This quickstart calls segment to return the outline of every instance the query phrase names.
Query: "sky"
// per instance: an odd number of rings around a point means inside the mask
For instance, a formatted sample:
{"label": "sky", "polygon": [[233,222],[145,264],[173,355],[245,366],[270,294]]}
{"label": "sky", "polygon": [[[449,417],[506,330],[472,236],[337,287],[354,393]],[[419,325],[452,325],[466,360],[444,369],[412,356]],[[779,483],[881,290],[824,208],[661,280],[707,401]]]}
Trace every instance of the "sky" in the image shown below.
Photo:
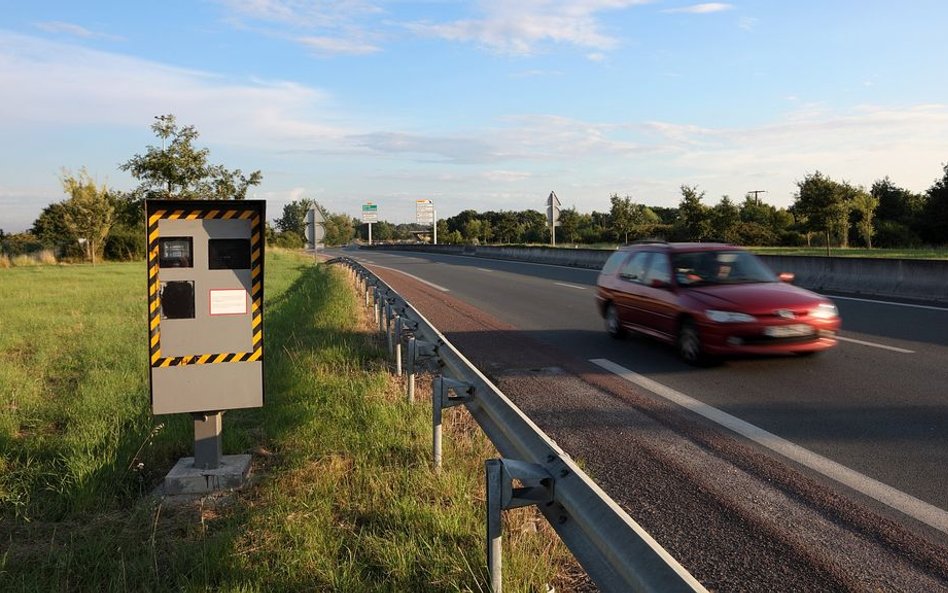
{"label": "sky", "polygon": [[181,125],[195,125],[213,163],[264,174],[247,196],[267,200],[268,219],[278,218],[289,201],[311,197],[329,210],[359,216],[362,203],[376,203],[380,220],[414,222],[416,200],[432,199],[440,219],[465,210],[541,210],[553,190],[565,208],[607,211],[612,193],[654,206],[677,206],[682,185],[697,186],[711,206],[725,194],[740,202],[750,190],[777,207],[791,206],[798,182],[814,171],[867,188],[887,175],[899,187],[922,193],[941,177],[948,158],[948,78],[942,74],[948,50],[948,3],[941,0],[769,0],[699,3],[675,0],[345,0],[41,1],[0,0],[0,228],[10,233],[28,229],[45,206],[64,199],[60,176],[86,168],[99,182],[126,191],[138,183],[118,165],[160,143],[149,128],[157,115],[173,114]]}

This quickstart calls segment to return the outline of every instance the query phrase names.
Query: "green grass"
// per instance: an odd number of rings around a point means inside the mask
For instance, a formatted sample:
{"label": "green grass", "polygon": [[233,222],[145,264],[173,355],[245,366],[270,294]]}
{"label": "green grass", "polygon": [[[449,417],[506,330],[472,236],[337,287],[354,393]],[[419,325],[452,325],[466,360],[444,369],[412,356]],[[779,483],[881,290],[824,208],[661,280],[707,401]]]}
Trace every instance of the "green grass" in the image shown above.
{"label": "green grass", "polygon": [[[404,402],[403,387],[388,373],[385,353],[340,270],[310,264],[290,253],[267,253],[265,341],[267,399],[264,408],[229,412],[224,417],[224,453],[254,452],[254,481],[242,491],[174,505],[149,494],[178,457],[192,454],[191,418],[183,415],[152,417],[149,408],[146,354],[145,275],[143,263],[89,266],[0,269],[0,476],[0,591],[485,591],[483,460],[495,454],[463,410],[451,410],[445,424],[445,470],[437,475],[429,469],[430,411],[422,396],[414,407]],[[569,587],[557,573],[570,563],[567,552],[541,520],[538,534],[529,529],[539,515],[520,509],[506,517],[505,582],[508,591],[537,591],[547,582]]]}
{"label": "green grass", "polygon": [[[892,249],[886,248],[882,249],[876,248],[872,249],[860,248],[844,248],[832,247],[828,255],[835,257],[881,258],[890,259],[948,259],[948,248],[908,248]],[[776,255],[809,256],[823,257],[827,255],[826,247],[747,247],[752,251],[759,254]]]}

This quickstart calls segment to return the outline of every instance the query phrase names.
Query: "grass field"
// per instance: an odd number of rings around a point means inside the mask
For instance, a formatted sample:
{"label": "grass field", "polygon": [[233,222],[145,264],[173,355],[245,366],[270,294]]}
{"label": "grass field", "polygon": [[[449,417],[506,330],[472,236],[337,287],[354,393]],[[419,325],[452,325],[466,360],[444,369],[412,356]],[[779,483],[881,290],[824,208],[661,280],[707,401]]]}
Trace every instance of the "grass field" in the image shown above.
{"label": "grass field", "polygon": [[[0,591],[487,591],[484,544],[483,460],[495,454],[463,410],[451,410],[445,425],[445,470],[438,475],[429,470],[430,411],[426,403],[405,404],[402,388],[388,372],[384,355],[341,271],[315,266],[291,253],[267,253],[265,343],[267,400],[264,408],[229,412],[224,416],[224,453],[254,453],[254,480],[239,492],[177,504],[149,495],[178,457],[192,454],[191,418],[181,415],[152,417],[149,407],[146,360],[145,274],[143,264],[23,267],[0,270],[0,549]],[[508,591],[545,591],[546,582],[568,591],[564,574],[573,570],[568,553],[546,524],[528,509],[508,514],[505,547],[505,585]]]}

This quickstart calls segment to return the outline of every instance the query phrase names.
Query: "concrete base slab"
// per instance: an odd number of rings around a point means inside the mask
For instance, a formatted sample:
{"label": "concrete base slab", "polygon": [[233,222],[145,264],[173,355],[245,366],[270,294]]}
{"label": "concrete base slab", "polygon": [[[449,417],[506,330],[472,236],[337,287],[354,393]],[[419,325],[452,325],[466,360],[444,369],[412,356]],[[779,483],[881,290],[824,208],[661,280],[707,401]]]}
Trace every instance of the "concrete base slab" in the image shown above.
{"label": "concrete base slab", "polygon": [[236,489],[245,484],[249,476],[251,463],[251,454],[222,456],[220,468],[214,469],[203,469],[194,467],[194,457],[181,458],[167,475],[163,485],[163,494],[170,496],[196,494],[203,494],[218,491]]}

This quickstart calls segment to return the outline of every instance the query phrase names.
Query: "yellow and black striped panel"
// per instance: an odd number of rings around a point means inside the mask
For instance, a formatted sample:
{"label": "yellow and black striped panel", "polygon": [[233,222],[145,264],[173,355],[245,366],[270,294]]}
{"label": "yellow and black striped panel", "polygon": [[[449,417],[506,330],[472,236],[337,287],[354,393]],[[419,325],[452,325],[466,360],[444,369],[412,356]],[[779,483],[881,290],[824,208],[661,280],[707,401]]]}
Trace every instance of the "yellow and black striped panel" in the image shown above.
{"label": "yellow and black striped panel", "polygon": [[[257,211],[229,208],[224,204],[219,207],[206,206],[190,208],[184,207],[158,208],[148,213],[147,227],[148,255],[147,261],[148,269],[149,347],[151,367],[163,367],[187,365],[247,362],[262,360],[263,351],[262,328],[263,300],[263,276],[262,272],[263,242],[263,221]],[[160,346],[160,332],[159,269],[159,222],[163,219],[194,220],[207,219],[236,219],[249,220],[251,224],[251,310],[252,351],[237,353],[199,354],[180,357],[162,357]]]}

